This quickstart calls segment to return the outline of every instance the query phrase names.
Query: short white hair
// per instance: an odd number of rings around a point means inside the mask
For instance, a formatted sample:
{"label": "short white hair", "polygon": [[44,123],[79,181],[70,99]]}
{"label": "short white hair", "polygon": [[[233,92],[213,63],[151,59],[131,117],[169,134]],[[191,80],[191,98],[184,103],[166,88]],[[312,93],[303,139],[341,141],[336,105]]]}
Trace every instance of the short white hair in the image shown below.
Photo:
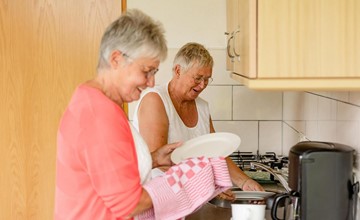
{"label": "short white hair", "polygon": [[134,58],[145,57],[156,58],[163,62],[166,58],[167,52],[166,40],[164,34],[165,32],[161,23],[155,21],[149,16],[137,9],[130,9],[109,25],[105,31],[101,41],[99,54],[98,69],[110,66],[109,65],[108,60],[110,55],[114,50],[118,50],[130,57]]}
{"label": "short white hair", "polygon": [[181,47],[177,53],[174,59],[173,63],[173,67],[177,66],[175,65],[179,65],[184,69],[182,70],[186,71],[190,68],[196,64],[198,68],[199,67],[210,67],[212,68],[214,63],[213,59],[208,50],[201,44],[193,42],[189,42]]}

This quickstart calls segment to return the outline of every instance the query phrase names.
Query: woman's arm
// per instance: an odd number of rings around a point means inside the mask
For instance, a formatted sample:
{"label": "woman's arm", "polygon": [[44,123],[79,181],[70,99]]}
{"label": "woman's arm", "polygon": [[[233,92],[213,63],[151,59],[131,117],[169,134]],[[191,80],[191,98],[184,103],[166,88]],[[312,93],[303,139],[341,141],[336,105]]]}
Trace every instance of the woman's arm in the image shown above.
{"label": "woman's arm", "polygon": [[264,191],[263,187],[258,183],[254,180],[252,179],[243,172],[231,159],[232,158],[227,157],[226,160],[229,170],[229,172],[232,182],[240,188],[245,191]]}
{"label": "woman's arm", "polygon": [[153,204],[150,196],[144,188],[143,187],[142,192],[139,202],[135,208],[126,218],[127,219],[129,219],[137,215],[142,212],[147,210],[153,206]]}
{"label": "woman's arm", "polygon": [[139,131],[142,137],[143,137],[149,148],[150,152],[154,151],[160,147],[167,144],[168,136],[169,123],[165,108],[161,98],[157,93],[151,92],[146,94],[141,101],[139,105],[138,114],[139,127]]}

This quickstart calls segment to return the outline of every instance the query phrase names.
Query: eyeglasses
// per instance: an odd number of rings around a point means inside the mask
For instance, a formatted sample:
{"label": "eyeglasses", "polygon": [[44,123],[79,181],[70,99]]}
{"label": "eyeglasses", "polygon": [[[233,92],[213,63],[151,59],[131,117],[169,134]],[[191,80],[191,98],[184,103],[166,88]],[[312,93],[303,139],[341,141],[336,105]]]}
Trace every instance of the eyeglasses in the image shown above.
{"label": "eyeglasses", "polygon": [[197,77],[193,77],[195,83],[198,84],[200,84],[203,80],[204,82],[205,86],[206,85],[210,84],[213,80],[213,78],[209,77],[208,78],[201,76],[195,76]]}
{"label": "eyeglasses", "polygon": [[[159,70],[158,68],[146,67],[143,65],[138,63],[132,58],[128,55],[124,53],[123,52],[123,56],[127,58],[127,59],[141,67],[141,71],[145,74],[146,78],[148,79],[155,75],[158,71]],[[145,69],[149,69],[150,70],[145,70]]]}

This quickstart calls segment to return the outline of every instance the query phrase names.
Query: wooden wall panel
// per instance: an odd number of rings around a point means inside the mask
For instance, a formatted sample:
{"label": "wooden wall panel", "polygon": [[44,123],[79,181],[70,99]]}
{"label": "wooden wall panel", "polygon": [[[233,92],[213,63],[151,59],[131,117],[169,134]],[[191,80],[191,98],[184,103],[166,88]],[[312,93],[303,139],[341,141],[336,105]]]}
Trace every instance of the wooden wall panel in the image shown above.
{"label": "wooden wall panel", "polygon": [[94,76],[97,62],[97,55],[98,47],[104,28],[121,13],[121,1],[71,0],[35,0],[31,1],[15,0],[0,0],[0,127],[0,219],[34,219],[47,220],[53,218],[55,172],[56,140],[56,134],[59,121],[75,87],[81,82]]}

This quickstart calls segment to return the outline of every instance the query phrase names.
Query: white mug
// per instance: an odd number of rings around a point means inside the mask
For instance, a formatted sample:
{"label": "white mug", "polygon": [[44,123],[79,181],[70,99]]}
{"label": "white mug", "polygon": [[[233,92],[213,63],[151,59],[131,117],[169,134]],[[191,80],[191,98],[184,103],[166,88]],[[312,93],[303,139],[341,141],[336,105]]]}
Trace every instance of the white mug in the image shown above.
{"label": "white mug", "polygon": [[265,218],[265,213],[266,205],[264,204],[231,204],[232,216],[232,220],[264,220]]}

